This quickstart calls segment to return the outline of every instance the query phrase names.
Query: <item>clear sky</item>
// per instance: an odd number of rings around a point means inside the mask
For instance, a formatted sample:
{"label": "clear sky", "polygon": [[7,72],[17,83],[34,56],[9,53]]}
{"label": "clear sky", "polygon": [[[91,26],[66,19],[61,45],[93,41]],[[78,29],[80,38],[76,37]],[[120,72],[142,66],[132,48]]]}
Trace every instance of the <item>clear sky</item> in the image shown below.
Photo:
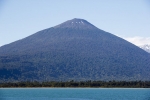
{"label": "clear sky", "polygon": [[65,21],[68,20],[75,18],[81,18],[86,20],[93,24],[99,28],[106,31],[119,36],[128,40],[131,41],[137,45],[146,44],[150,44],[150,0],[0,0],[0,46],[4,45],[23,38],[35,33],[38,31],[51,27],[52,27]]}

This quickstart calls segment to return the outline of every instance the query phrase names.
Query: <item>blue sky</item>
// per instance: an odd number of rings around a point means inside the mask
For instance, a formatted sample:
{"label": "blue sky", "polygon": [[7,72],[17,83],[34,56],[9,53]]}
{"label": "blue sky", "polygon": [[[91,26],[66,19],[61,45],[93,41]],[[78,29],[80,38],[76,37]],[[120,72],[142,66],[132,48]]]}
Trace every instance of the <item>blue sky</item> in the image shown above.
{"label": "blue sky", "polygon": [[81,18],[86,20],[93,24],[99,28],[106,31],[119,36],[123,38],[128,40],[137,45],[148,44],[150,44],[150,0],[0,0],[0,46],[4,45],[23,38],[35,33],[38,31],[57,25],[67,20],[69,20],[75,18]]}

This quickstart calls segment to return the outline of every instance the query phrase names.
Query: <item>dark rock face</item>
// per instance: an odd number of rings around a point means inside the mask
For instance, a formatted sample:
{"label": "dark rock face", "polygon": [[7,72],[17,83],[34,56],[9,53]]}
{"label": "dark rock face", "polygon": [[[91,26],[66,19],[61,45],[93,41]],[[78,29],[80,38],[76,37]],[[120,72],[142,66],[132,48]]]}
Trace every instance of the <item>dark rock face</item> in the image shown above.
{"label": "dark rock face", "polygon": [[85,20],[81,19],[72,19],[61,24],[38,32],[30,36],[20,40],[1,47],[0,48],[0,78],[1,82],[10,81],[34,81],[32,80],[41,81],[50,81],[54,80],[57,81],[78,80],[76,81],[83,80],[150,80],[150,54],[141,49],[134,45],[120,38],[109,33],[99,29]]}

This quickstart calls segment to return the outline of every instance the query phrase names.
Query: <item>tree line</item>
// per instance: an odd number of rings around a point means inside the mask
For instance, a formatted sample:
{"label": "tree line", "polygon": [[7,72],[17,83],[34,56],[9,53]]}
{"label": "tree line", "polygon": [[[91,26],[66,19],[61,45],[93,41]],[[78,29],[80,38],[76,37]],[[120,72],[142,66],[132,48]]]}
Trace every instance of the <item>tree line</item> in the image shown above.
{"label": "tree line", "polygon": [[0,83],[0,87],[2,88],[9,87],[88,87],[99,88],[97,87],[104,88],[110,88],[114,87],[118,88],[116,87],[120,88],[118,87],[123,88],[150,88],[150,81],[77,81],[79,82],[75,81],[71,80],[72,81],[61,82],[63,81],[59,82],[58,81],[42,82],[36,82],[38,81],[30,82],[29,81],[23,82],[16,82],[12,83],[10,82],[4,83]]}

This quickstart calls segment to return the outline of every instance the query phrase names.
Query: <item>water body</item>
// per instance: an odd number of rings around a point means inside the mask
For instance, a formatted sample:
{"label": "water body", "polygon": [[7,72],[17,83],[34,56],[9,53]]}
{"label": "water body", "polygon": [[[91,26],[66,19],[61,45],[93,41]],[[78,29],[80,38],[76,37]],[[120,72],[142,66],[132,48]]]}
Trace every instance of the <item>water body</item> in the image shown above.
{"label": "water body", "polygon": [[0,88],[0,100],[150,100],[150,89],[132,88]]}

